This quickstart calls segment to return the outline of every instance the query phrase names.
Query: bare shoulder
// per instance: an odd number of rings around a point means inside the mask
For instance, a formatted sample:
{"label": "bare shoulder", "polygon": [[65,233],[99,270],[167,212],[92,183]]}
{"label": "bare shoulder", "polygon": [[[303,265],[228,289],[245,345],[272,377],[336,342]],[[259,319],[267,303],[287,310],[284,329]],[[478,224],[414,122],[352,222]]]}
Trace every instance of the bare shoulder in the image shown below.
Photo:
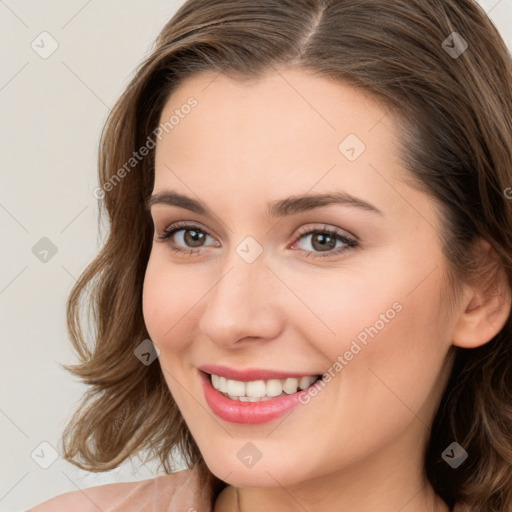
{"label": "bare shoulder", "polygon": [[72,510],[75,512],[98,512],[98,510],[105,510],[128,493],[141,482],[124,482],[122,483],[114,483],[101,485],[88,488],[81,490],[67,492],[50,499],[29,510],[28,512],[63,512]]}
{"label": "bare shoulder", "polygon": [[107,510],[114,504],[122,499],[134,489],[155,480],[155,479],[140,481],[105,484],[88,488],[81,490],[67,492],[50,499],[28,510],[27,512],[68,512],[72,510],[74,512],[97,512]]}

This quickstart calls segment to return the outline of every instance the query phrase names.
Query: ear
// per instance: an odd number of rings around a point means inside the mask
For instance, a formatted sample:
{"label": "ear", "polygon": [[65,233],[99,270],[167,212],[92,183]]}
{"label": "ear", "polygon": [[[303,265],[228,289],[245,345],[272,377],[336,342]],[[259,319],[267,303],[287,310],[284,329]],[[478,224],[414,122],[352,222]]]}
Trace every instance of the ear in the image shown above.
{"label": "ear", "polygon": [[478,272],[474,279],[476,282],[471,285],[464,285],[464,298],[461,304],[460,314],[452,337],[453,345],[463,348],[476,348],[489,342],[505,325],[511,313],[511,291],[506,274],[495,251],[486,240],[480,239],[475,246],[477,257]]}

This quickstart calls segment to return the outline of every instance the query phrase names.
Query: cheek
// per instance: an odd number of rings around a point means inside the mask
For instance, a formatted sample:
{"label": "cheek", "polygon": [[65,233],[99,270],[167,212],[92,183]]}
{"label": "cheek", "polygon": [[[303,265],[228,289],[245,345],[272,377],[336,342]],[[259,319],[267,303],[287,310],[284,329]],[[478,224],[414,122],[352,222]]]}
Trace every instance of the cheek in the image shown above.
{"label": "cheek", "polygon": [[[306,276],[296,277],[293,281],[297,289],[301,289],[301,299],[318,315],[317,320],[301,306],[294,314],[294,325],[303,326],[302,336],[311,341],[330,363],[329,368],[344,395],[362,397],[361,405],[384,398],[392,399],[393,391],[398,392],[405,402],[419,406],[425,397],[436,384],[436,378],[442,366],[449,346],[449,327],[441,314],[444,283],[440,264],[436,271],[432,272],[437,254],[430,259],[410,261],[412,251],[403,251],[403,255],[385,258],[386,265],[364,273],[347,270],[337,278],[330,275],[312,277]],[[304,323],[305,313],[313,319],[306,327]]]}
{"label": "cheek", "polygon": [[[390,427],[396,423],[401,423],[413,417],[413,411],[426,425],[430,420],[430,412],[434,402],[433,398],[442,385],[440,375],[449,345],[446,325],[439,314],[440,282],[434,277],[409,296],[410,288],[404,293],[399,282],[394,288],[376,289],[370,300],[359,302],[355,299],[346,315],[346,335],[340,336],[336,354],[331,352],[331,360],[342,355],[342,364],[338,365],[335,379],[339,386],[339,410],[365,425],[374,425],[375,414],[378,410],[382,429],[388,422]],[[360,311],[355,305],[357,301],[360,307]]]}
{"label": "cheek", "polygon": [[379,257],[360,265],[364,270],[357,268],[347,268],[337,276],[332,274],[313,278],[306,276],[302,278],[304,292],[302,296],[305,303],[315,305],[311,308],[316,310],[326,325],[330,327],[331,333],[324,346],[335,348],[330,350],[331,360],[350,348],[355,339],[362,348],[358,358],[365,352],[379,359],[387,354],[394,355],[399,352],[404,356],[420,359],[429,354],[438,354],[447,329],[441,302],[444,296],[443,265],[442,256],[438,250],[429,251],[418,243],[416,247],[394,247],[382,252]]}
{"label": "cheek", "polygon": [[182,267],[170,264],[152,254],[147,265],[143,289],[142,303],[144,320],[151,339],[161,348],[172,348],[179,351],[185,345],[187,337],[180,334],[186,332],[190,333],[193,328],[190,322],[193,315],[191,315],[194,306],[204,294],[201,290],[200,280],[191,273],[183,271]]}

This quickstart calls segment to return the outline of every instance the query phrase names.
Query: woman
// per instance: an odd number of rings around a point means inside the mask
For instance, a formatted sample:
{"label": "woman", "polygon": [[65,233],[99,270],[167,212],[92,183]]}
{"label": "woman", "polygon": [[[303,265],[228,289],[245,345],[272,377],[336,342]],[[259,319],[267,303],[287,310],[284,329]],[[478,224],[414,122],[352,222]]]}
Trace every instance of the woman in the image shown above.
{"label": "woman", "polygon": [[[512,317],[512,66],[505,44],[481,8],[472,0],[364,0],[357,2],[338,0],[188,0],[164,28],[154,48],[114,108],[103,133],[99,165],[101,187],[94,191],[109,217],[110,231],[106,245],[80,278],[68,301],[69,330],[81,363],[68,368],[92,387],[64,434],[64,458],[86,470],[105,472],[141,450],[161,461],[167,475],[137,483],[109,484],[62,495],[32,509],[37,512],[61,510],[299,511],[506,512],[512,511]],[[80,303],[90,299],[96,329],[94,347],[88,348],[81,329]],[[189,469],[173,474],[172,450],[181,450]]]}

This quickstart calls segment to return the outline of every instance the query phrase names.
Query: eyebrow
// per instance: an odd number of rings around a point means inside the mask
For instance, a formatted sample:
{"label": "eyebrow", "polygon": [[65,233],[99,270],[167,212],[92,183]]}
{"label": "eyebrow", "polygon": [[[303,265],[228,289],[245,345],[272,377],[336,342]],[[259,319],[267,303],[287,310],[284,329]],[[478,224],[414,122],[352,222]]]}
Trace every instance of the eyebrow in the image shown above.
{"label": "eyebrow", "polygon": [[[304,212],[324,206],[335,205],[341,205],[355,207],[376,213],[383,216],[385,215],[377,207],[366,201],[351,195],[343,191],[337,191],[329,193],[298,195],[279,200],[274,201],[267,204],[267,214],[271,217],[283,217]],[[146,203],[146,209],[150,210],[153,205],[158,205],[177,206],[202,215],[213,218],[215,216],[211,210],[200,201],[173,191],[166,190],[159,193],[152,195]]]}

